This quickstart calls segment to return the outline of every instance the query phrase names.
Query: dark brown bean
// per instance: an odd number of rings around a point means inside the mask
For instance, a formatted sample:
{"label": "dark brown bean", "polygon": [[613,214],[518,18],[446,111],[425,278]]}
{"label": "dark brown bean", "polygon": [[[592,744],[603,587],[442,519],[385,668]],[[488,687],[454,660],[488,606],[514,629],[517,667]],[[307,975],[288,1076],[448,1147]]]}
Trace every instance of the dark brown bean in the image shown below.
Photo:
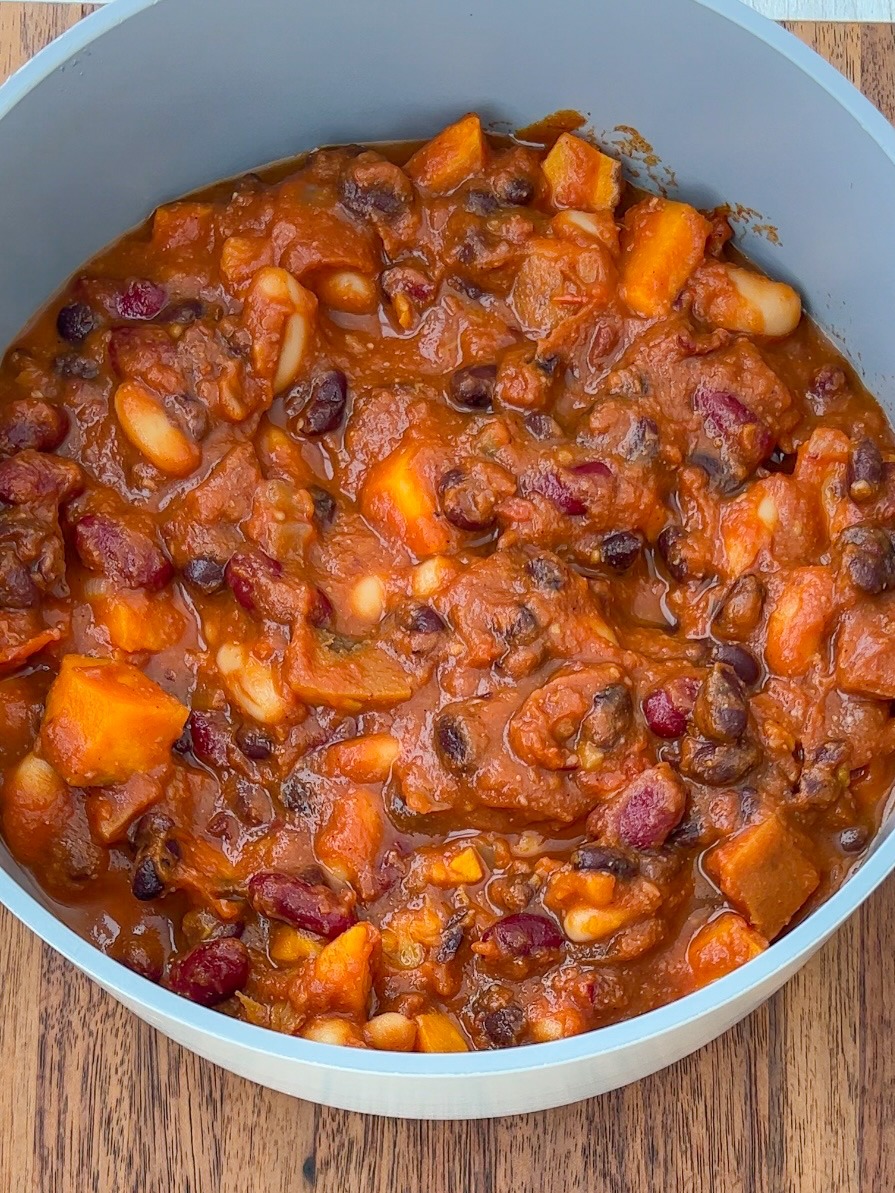
{"label": "dark brown bean", "polygon": [[222,589],[225,584],[225,569],[223,565],[215,560],[207,557],[201,557],[188,561],[183,570],[183,576],[189,585],[205,595],[212,595]]}
{"label": "dark brown bean", "polygon": [[493,215],[500,207],[500,202],[495,194],[489,190],[474,188],[467,193],[465,203],[466,209],[474,214],[485,216]]}
{"label": "dark brown bean", "polygon": [[564,588],[567,582],[567,575],[566,571],[559,561],[547,556],[539,556],[527,561],[526,570],[537,588],[545,592],[556,592]]}
{"label": "dark brown bean", "polygon": [[617,744],[630,727],[633,717],[633,701],[629,690],[624,683],[613,683],[595,694],[592,707],[581,725],[581,737],[601,749],[609,749]]}
{"label": "dark brown bean", "polygon": [[287,408],[294,404],[290,399],[299,394],[307,399],[294,423],[296,430],[308,436],[319,436],[333,431],[339,427],[343,420],[348,396],[347,377],[341,370],[333,369],[314,377],[309,387],[299,386],[286,397]]}
{"label": "dark brown bean", "polygon": [[74,345],[80,345],[97,325],[97,319],[91,308],[83,302],[71,302],[62,307],[57,315],[56,326],[60,338]]}
{"label": "dark brown bean", "polygon": [[218,769],[225,767],[227,763],[228,748],[231,736],[229,724],[222,712],[192,710],[187,723],[189,729],[194,757],[198,760]]}
{"label": "dark brown bean", "polygon": [[74,527],[74,544],[79,557],[84,566],[126,587],[158,591],[173,577],[173,567],[158,545],[143,531],[123,521],[104,514],[87,514]]}
{"label": "dark brown bean", "polygon": [[839,541],[841,549],[843,566],[852,584],[861,591],[875,596],[895,586],[895,545],[891,533],[879,527],[859,526],[847,529],[840,536]]}
{"label": "dark brown bean", "polygon": [[685,551],[686,533],[681,527],[671,526],[665,528],[659,535],[657,541],[657,547],[668,571],[672,577],[679,582],[684,582],[692,578],[691,571]]}
{"label": "dark brown bean", "polygon": [[636,863],[617,849],[593,843],[588,843],[578,848],[571,856],[573,869],[589,871],[605,871],[620,879],[629,879],[637,876],[638,870]]}
{"label": "dark brown bean", "polygon": [[695,723],[703,736],[719,742],[733,742],[741,738],[746,729],[748,721],[748,704],[739,679],[733,670],[724,664],[717,663],[712,666],[701,687],[694,706],[693,715]]}
{"label": "dark brown bean", "polygon": [[451,380],[450,395],[452,403],[459,409],[478,411],[491,409],[498,367],[494,364],[480,364],[463,368],[455,372]]}
{"label": "dark brown bean", "polygon": [[58,448],[65,438],[69,428],[69,417],[65,410],[38,399],[21,399],[9,403],[0,410],[0,455],[10,455],[28,449],[40,452],[49,452]]}
{"label": "dark brown bean", "polygon": [[802,811],[823,810],[830,807],[847,790],[851,777],[847,764],[848,749],[844,742],[830,741],[815,749],[804,764],[797,789],[790,798],[790,803]]}
{"label": "dark brown bean", "polygon": [[99,376],[100,368],[96,361],[87,356],[74,352],[69,352],[55,356],[53,363],[54,370],[59,377],[68,380],[94,380]]}
{"label": "dark brown bean", "polygon": [[249,954],[245,945],[237,938],[225,937],[203,942],[193,948],[184,957],[172,961],[168,968],[167,983],[171,990],[203,1006],[210,1007],[224,1002],[245,986],[249,973]]}
{"label": "dark brown bean", "polygon": [[741,682],[747,687],[752,687],[757,683],[761,673],[760,665],[754,655],[745,647],[737,643],[723,642],[714,644],[712,648],[712,658],[715,662],[725,664],[733,670]]}
{"label": "dark brown bean", "polygon": [[545,441],[558,438],[562,435],[562,429],[555,419],[549,415],[539,412],[533,412],[526,415],[524,419],[524,424],[530,435],[538,441]]}
{"label": "dark brown bean", "polygon": [[193,441],[200,442],[206,435],[209,428],[209,414],[207,408],[199,399],[183,393],[165,395],[163,405],[172,417],[173,421],[181,427]]}
{"label": "dark brown bean", "polygon": [[248,885],[248,898],[255,911],[265,916],[317,934],[331,940],[347,930],[356,920],[353,908],[328,887],[289,875],[268,870],[253,876]]}
{"label": "dark brown bean", "polygon": [[758,577],[751,574],[747,574],[738,578],[728,591],[713,621],[713,631],[721,637],[737,640],[747,637],[757,626],[761,618],[764,599],[764,587]]}
{"label": "dark brown bean", "polygon": [[764,462],[763,467],[770,473],[789,475],[794,473],[798,455],[794,453],[787,453],[777,446]]}
{"label": "dark brown bean", "polygon": [[481,1024],[482,1032],[491,1044],[499,1048],[511,1047],[519,1043],[525,1024],[524,1014],[518,1006],[507,1006],[487,1013],[482,1017]]}
{"label": "dark brown bean", "polygon": [[856,444],[851,454],[849,466],[849,493],[852,499],[857,502],[869,501],[880,493],[884,477],[884,462],[879,448],[875,441],[865,437]]}
{"label": "dark brown bean", "polygon": [[617,572],[624,572],[631,568],[640,555],[643,543],[641,536],[635,532],[627,531],[619,531],[606,536],[600,544],[600,554],[603,562]]}
{"label": "dark brown bean", "polygon": [[13,545],[0,542],[0,609],[21,610],[32,608],[39,603],[41,594],[31,575],[29,568],[21,562]]}
{"label": "dark brown bean", "polygon": [[242,725],[238,728],[235,734],[235,741],[240,750],[247,758],[258,761],[268,760],[274,752],[274,743],[269,733],[260,728]]}
{"label": "dark brown bean", "polygon": [[681,772],[693,780],[711,786],[725,786],[736,782],[742,778],[758,763],[760,755],[757,746],[748,740],[732,743],[720,743],[687,736],[682,743],[680,763]]}
{"label": "dark brown bean", "polygon": [[314,507],[314,518],[319,528],[325,528],[332,524],[336,514],[336,503],[334,498],[324,489],[316,485],[309,485],[308,491],[312,499]]}
{"label": "dark brown bean", "polygon": [[451,469],[442,477],[439,487],[439,500],[445,517],[453,526],[466,531],[478,531],[486,529],[493,524],[495,513],[495,495],[491,490],[477,482],[476,478],[467,474],[462,469]]}
{"label": "dark brown bean", "polygon": [[413,197],[413,188],[409,178],[399,167],[390,162],[372,159],[363,153],[352,165],[341,186],[341,199],[346,208],[354,215],[375,220],[379,217],[384,217],[386,221],[394,220],[410,207]]}
{"label": "dark brown bean", "polygon": [[200,299],[184,299],[168,305],[162,309],[156,317],[156,322],[166,324],[177,324],[183,326],[190,324],[202,318],[205,313],[205,305]]}
{"label": "dark brown bean", "polygon": [[842,830],[839,839],[841,849],[847,853],[859,853],[868,845],[870,835],[864,826],[852,826]]}
{"label": "dark brown bean", "polygon": [[159,897],[164,893],[165,885],[157,871],[152,856],[144,856],[136,865],[132,881],[132,892],[135,898],[141,901],[148,901]]}
{"label": "dark brown bean", "polygon": [[535,194],[535,185],[530,178],[520,175],[498,180],[497,191],[500,200],[507,205],[516,206],[525,206],[531,202]]}
{"label": "dark brown bean", "polygon": [[408,629],[411,633],[429,635],[442,632],[447,628],[444,620],[431,605],[422,604],[416,606],[411,609],[407,622]]}
{"label": "dark brown bean", "polygon": [[313,788],[307,777],[302,773],[295,771],[284,779],[280,789],[280,799],[285,808],[289,811],[301,815],[308,815],[313,809],[315,800]]}
{"label": "dark brown bean", "polygon": [[653,419],[646,417],[641,417],[634,422],[620,446],[620,450],[624,458],[632,462],[649,462],[655,459],[658,454],[660,443],[660,437],[658,425]]}

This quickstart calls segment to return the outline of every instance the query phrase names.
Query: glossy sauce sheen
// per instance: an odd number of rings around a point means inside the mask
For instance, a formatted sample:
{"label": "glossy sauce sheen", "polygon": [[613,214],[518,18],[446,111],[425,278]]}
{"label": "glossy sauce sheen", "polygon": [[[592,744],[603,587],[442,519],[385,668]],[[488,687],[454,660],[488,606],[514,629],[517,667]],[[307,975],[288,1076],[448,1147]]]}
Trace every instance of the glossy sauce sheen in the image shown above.
{"label": "glossy sauce sheen", "polygon": [[879,408],[829,344],[799,315],[797,296],[732,262],[725,216],[620,191],[616,165],[567,132],[551,150],[485,140],[469,116],[409,158],[356,148],[319,151],[301,165],[172,204],[89,265],[7,354],[0,375],[0,755],[3,835],[76,928],[113,957],[190,998],[253,1022],[326,1042],[420,1051],[500,1047],[575,1034],[665,1004],[746,962],[843,882],[878,826],[893,774],[895,469],[891,433]]}

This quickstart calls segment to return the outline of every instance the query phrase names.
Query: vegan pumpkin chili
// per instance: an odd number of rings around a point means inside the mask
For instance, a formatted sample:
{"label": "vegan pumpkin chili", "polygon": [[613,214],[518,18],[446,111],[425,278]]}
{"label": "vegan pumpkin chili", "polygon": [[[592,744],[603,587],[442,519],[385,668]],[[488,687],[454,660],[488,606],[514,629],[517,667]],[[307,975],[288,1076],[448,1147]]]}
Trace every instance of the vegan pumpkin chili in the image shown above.
{"label": "vegan pumpkin chili", "polygon": [[569,1036],[663,1004],[745,963],[844,880],[876,830],[893,777],[895,670],[895,449],[883,415],[841,358],[803,318],[796,291],[732,260],[725,214],[624,192],[619,163],[569,132],[546,149],[487,141],[471,114],[416,151],[404,165],[360,146],[317,151],[289,177],[247,179],[159,209],[149,225],[97,258],[6,355],[0,375],[0,760],[4,839],[75,927],[111,956],[182,995],[248,1021],[320,1041],[422,1052],[497,1047]]}

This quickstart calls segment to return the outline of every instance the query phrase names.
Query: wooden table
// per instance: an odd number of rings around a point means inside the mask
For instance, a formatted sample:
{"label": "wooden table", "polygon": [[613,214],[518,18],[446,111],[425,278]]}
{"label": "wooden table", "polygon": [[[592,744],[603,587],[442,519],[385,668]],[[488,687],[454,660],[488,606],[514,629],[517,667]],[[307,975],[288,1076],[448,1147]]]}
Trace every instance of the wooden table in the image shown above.
{"label": "wooden table", "polygon": [[[895,1187],[895,981],[895,885],[890,881],[786,988],[736,1029],[689,1059],[632,1087],[566,1109],[497,1121],[441,1124],[384,1120],[315,1107],[260,1088],[204,1062],[142,1024],[0,909],[0,968],[3,996],[0,1045],[0,1193],[408,1193],[844,1193],[890,1193]],[[895,26],[798,24],[791,27],[853,79],[891,118],[895,118]],[[91,6],[0,3],[0,78],[85,14]]]}

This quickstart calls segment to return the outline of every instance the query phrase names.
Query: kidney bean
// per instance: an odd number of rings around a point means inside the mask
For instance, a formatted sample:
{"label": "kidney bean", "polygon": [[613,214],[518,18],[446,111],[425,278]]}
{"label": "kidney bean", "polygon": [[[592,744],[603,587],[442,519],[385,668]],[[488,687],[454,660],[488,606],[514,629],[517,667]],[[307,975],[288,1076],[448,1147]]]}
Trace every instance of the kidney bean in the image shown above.
{"label": "kidney bean", "polygon": [[268,760],[274,752],[274,742],[270,735],[261,728],[247,726],[240,726],[235,733],[235,741],[241,751],[247,758],[258,761]]}
{"label": "kidney bean", "polygon": [[848,391],[848,379],[846,373],[841,367],[827,363],[816,372],[808,388],[806,395],[817,413],[823,413],[845,397]]}
{"label": "kidney bean", "polygon": [[499,1009],[487,1012],[481,1020],[482,1031],[490,1043],[499,1048],[510,1047],[517,1044],[521,1037],[525,1024],[524,1012],[518,1006],[508,1006]]}
{"label": "kidney bean", "polygon": [[589,476],[612,477],[611,469],[603,462],[598,460],[591,460],[575,464],[571,469],[573,474],[585,476]]}
{"label": "kidney bean", "polygon": [[57,315],[56,328],[60,338],[74,345],[80,345],[99,323],[92,309],[85,303],[76,301],[67,304],[62,307]]}
{"label": "kidney bean", "polygon": [[242,941],[232,936],[201,942],[184,956],[171,962],[168,968],[167,983],[171,990],[203,1006],[211,1007],[229,999],[247,983],[249,972],[249,953]]}
{"label": "kidney bean", "polygon": [[745,637],[757,627],[761,617],[764,599],[764,586],[759,578],[751,574],[747,574],[738,578],[731,587],[715,617],[712,627],[715,633],[725,638],[739,639]]}
{"label": "kidney bean", "polygon": [[85,567],[129,588],[142,588],[152,592],[161,589],[173,577],[173,567],[160,548],[147,534],[113,517],[102,514],[88,514],[75,525],[74,532],[75,549]]}
{"label": "kidney bean", "polygon": [[35,451],[31,449],[26,449],[9,458],[0,461],[0,502],[15,505],[38,503],[48,500],[64,503],[82,492],[85,484],[83,472],[78,464],[71,460]]}
{"label": "kidney bean", "polygon": [[581,724],[581,737],[602,749],[608,749],[616,745],[630,726],[633,716],[633,702],[628,688],[622,683],[613,683],[594,695],[592,708]]}
{"label": "kidney bean", "polygon": [[717,662],[712,667],[701,687],[694,706],[693,718],[702,735],[718,742],[734,742],[741,738],[748,724],[748,705],[740,681],[732,669]]}
{"label": "kidney bean", "polygon": [[[295,422],[295,426],[298,431],[309,436],[318,436],[335,430],[342,422],[347,401],[347,376],[340,370],[334,369],[318,375],[312,380],[307,401]],[[299,385],[298,390],[306,393],[306,387]],[[287,407],[291,402],[287,396]]]}
{"label": "kidney bean", "polygon": [[715,644],[712,648],[712,658],[715,662],[724,664],[731,668],[745,686],[751,687],[757,683],[761,673],[760,665],[754,655],[745,647],[736,643],[723,642]]}
{"label": "kidney bean", "polygon": [[332,524],[336,514],[336,503],[334,498],[324,489],[316,485],[309,485],[308,491],[312,499],[314,507],[314,518],[319,527],[324,528]]}
{"label": "kidney bean", "polygon": [[755,744],[747,740],[731,743],[714,742],[687,736],[682,743],[680,762],[680,769],[687,777],[710,786],[725,786],[736,782],[747,774],[759,761],[759,751]]}
{"label": "kidney bean", "polygon": [[100,368],[98,364],[90,358],[78,353],[70,352],[57,355],[54,359],[53,364],[55,373],[64,379],[94,380],[99,374]]}
{"label": "kidney bean", "polygon": [[629,879],[637,876],[638,868],[635,862],[617,849],[593,843],[587,843],[578,848],[572,855],[572,865],[574,869],[588,871],[605,871],[620,879]]}
{"label": "kidney bean", "polygon": [[128,283],[117,297],[117,312],[124,319],[139,321],[151,320],[157,317],[165,306],[167,298],[166,292],[162,287],[147,279],[134,279]]}
{"label": "kidney bean", "polygon": [[639,534],[629,531],[619,531],[606,536],[601,542],[599,550],[603,563],[618,572],[624,572],[631,568],[641,553],[643,542]]}
{"label": "kidney bean", "polygon": [[895,586],[895,544],[889,531],[875,527],[859,526],[847,529],[840,536],[839,541],[841,549],[843,566],[852,584],[861,591],[872,595],[876,595]]}
{"label": "kidney bean", "polygon": [[189,585],[205,595],[211,595],[221,590],[225,583],[225,567],[213,559],[206,557],[198,557],[187,562],[183,570],[183,576]]}
{"label": "kidney bean", "polygon": [[460,409],[478,411],[491,409],[497,373],[497,364],[480,364],[466,367],[455,372],[451,380],[450,397],[453,404]]}
{"label": "kidney bean", "polygon": [[682,819],[686,804],[686,792],[681,782],[666,763],[642,772],[629,786],[618,811],[617,832],[621,843],[635,849],[658,849]]}
{"label": "kidney bean", "polygon": [[65,410],[38,399],[21,399],[9,403],[0,410],[0,455],[10,455],[28,449],[40,452],[54,451],[63,441],[69,429],[69,417]]}
{"label": "kidney bean", "polygon": [[518,912],[499,919],[485,931],[482,938],[484,942],[492,942],[500,953],[507,958],[526,958],[558,950],[562,947],[564,937],[555,923],[547,917],[526,912]]}
{"label": "kidney bean", "polygon": [[155,955],[155,951],[148,948],[144,940],[128,939],[120,947],[119,955],[115,958],[122,964],[134,972],[151,981],[157,983],[161,980],[163,972],[163,962],[161,956]]}
{"label": "kidney bean", "polygon": [[223,714],[211,711],[207,712],[192,710],[187,722],[192,744],[192,751],[196,759],[218,769],[226,767],[230,737],[229,727]]}
{"label": "kidney bean", "polygon": [[653,733],[662,738],[671,740],[680,737],[685,733],[689,717],[692,712],[698,688],[698,681],[690,677],[681,677],[650,693],[643,702],[642,709],[648,726]]}
{"label": "kidney bean", "polygon": [[249,612],[255,612],[264,601],[264,595],[267,588],[283,576],[283,567],[279,562],[258,549],[252,551],[238,552],[231,557],[224,570],[224,579],[239,604]]}
{"label": "kidney bean", "polygon": [[526,570],[537,588],[546,592],[556,592],[564,588],[567,582],[567,573],[559,561],[547,556],[539,556],[529,560],[526,564]]}
{"label": "kidney bean", "polygon": [[573,491],[565,480],[555,471],[546,471],[529,474],[521,479],[520,488],[524,494],[537,493],[544,497],[563,513],[572,516],[579,516],[587,513],[587,506]]}
{"label": "kidney bean", "polygon": [[248,898],[255,911],[271,919],[275,919],[312,932],[331,940],[346,930],[357,920],[353,910],[329,887],[285,874],[271,871],[255,874],[249,882]]}
{"label": "kidney bean", "polygon": [[132,892],[135,898],[141,901],[148,901],[159,897],[164,893],[165,885],[157,871],[152,857],[146,855],[137,864],[134,871],[132,882]]}
{"label": "kidney bean", "polygon": [[881,489],[884,477],[884,462],[879,448],[875,441],[865,437],[856,444],[850,456],[848,476],[850,497],[857,502],[866,502],[877,496]]}

